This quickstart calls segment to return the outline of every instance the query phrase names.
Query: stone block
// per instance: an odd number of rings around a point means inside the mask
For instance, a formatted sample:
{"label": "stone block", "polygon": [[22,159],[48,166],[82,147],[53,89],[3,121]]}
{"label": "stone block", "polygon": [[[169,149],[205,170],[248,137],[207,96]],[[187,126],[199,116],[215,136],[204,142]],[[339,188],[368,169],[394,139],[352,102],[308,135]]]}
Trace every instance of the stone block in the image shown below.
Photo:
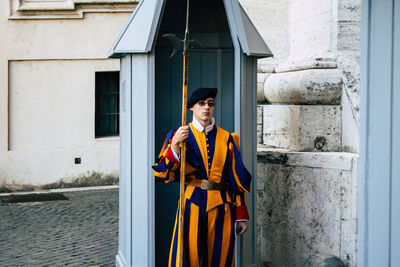
{"label": "stone block", "polygon": [[297,104],[339,104],[342,92],[342,80],[339,71],[336,69],[308,69],[310,70],[305,70],[271,74],[267,79],[264,86],[264,94],[268,102],[274,103]]}
{"label": "stone block", "polygon": [[338,64],[338,68],[341,74],[346,92],[356,113],[355,115],[358,121],[359,119],[359,114],[360,96],[360,58],[359,53],[343,53],[337,58]]}
{"label": "stone block", "polygon": [[361,20],[361,0],[339,0],[338,3],[338,17],[339,21],[356,21],[360,22]]}
{"label": "stone block", "polygon": [[338,45],[338,50],[343,51],[360,51],[360,39],[361,25],[360,21],[339,21],[338,24],[338,40],[337,47]]}
{"label": "stone block", "polygon": [[291,0],[290,4],[289,13],[290,45],[290,56],[298,59],[307,58],[316,55],[320,55],[332,50],[332,38],[333,34],[332,19],[333,15],[332,10],[333,3],[328,0],[310,0],[306,1],[300,0]]}
{"label": "stone block", "polygon": [[[350,263],[354,266],[356,255],[356,219],[344,219],[346,210],[355,210],[357,202],[348,203],[342,200],[354,198],[354,191],[348,190],[342,188],[354,187],[356,183],[356,167],[357,155],[349,153],[328,153],[306,152],[259,151],[257,167],[257,189],[258,193],[257,214],[259,266],[298,266],[317,254],[322,254],[335,256],[345,263]],[[333,162],[324,168],[324,162]],[[323,153],[324,160],[319,160]],[[348,204],[352,207],[343,207]]]}
{"label": "stone block", "polygon": [[274,56],[273,58],[264,58],[259,60],[260,64],[264,66],[268,65],[276,60],[280,61],[286,58],[289,52],[288,31],[289,22],[288,17],[289,0],[239,0],[242,6],[265,41],[273,52]]}
{"label": "stone block", "polygon": [[358,53],[349,53],[345,52],[338,56],[338,67],[341,73],[344,85],[343,87],[342,106],[342,125],[343,129],[342,142],[342,151],[351,152],[358,152],[359,148],[359,133],[360,111],[360,59]]}
{"label": "stone block", "polygon": [[264,90],[264,85],[266,78],[271,74],[269,73],[258,73],[257,76],[257,101],[259,102],[263,102],[265,101]]}
{"label": "stone block", "polygon": [[263,136],[262,137],[263,127],[263,107],[261,106],[257,106],[257,144],[262,144],[262,140]]}
{"label": "stone block", "polygon": [[[341,228],[342,228],[340,244],[341,244],[340,253],[341,256],[344,262],[348,264],[348,266],[357,266],[356,262],[357,262],[356,256],[357,254],[357,221],[356,219],[352,219],[350,220],[342,220],[342,224]],[[353,204],[356,205],[357,202]]]}
{"label": "stone block", "polygon": [[[273,148],[280,148],[294,151],[340,151],[341,141],[341,113],[340,106],[332,105],[321,106],[295,105],[263,105],[263,145]],[[315,141],[321,140],[322,147],[317,150],[315,147]]]}
{"label": "stone block", "polygon": [[319,253],[309,258],[302,266],[305,267],[345,267],[346,265],[337,257],[330,255],[323,254]]}
{"label": "stone block", "polygon": [[358,157],[350,161],[352,167],[350,171],[343,172],[342,176],[341,199],[342,203],[342,207],[341,216],[342,220],[347,220],[356,219],[357,215],[357,211],[355,203],[357,203],[357,177],[356,173],[357,167],[357,161]]}

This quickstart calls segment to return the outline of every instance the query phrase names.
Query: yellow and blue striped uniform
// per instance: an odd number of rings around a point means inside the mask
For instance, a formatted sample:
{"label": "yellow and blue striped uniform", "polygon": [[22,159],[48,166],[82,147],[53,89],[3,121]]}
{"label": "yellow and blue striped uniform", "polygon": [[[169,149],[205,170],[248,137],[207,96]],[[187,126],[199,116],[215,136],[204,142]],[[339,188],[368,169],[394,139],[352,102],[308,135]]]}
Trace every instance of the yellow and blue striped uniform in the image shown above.
{"label": "yellow and blue striped uniform", "polygon": [[[230,134],[215,124],[212,130],[207,133],[200,132],[190,123],[186,155],[186,179],[206,179],[218,183],[228,183],[230,191],[204,190],[198,187],[187,185],[185,189],[184,240],[183,266],[199,266],[200,260],[206,266],[234,266],[234,220],[239,219],[248,219],[248,216],[244,194],[250,190],[251,176],[243,164],[240,154],[238,143],[238,135],[234,133]],[[179,164],[172,155],[170,143],[175,132],[171,130],[168,134],[158,158],[157,163],[153,167],[155,176],[165,179],[165,182],[179,181]],[[178,237],[178,221],[176,221],[170,251],[168,266],[176,266],[177,261],[176,256]],[[235,201],[235,208],[231,203]],[[177,218],[179,213],[178,207]]]}

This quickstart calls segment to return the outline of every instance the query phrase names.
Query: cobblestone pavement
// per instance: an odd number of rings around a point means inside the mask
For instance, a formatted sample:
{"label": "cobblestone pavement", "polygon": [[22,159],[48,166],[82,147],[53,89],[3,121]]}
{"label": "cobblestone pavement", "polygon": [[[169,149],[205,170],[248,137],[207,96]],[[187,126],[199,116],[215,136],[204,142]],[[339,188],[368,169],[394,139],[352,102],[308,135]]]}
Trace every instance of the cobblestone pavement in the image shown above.
{"label": "cobblestone pavement", "polygon": [[118,231],[118,189],[70,192],[63,193],[70,200],[7,204],[0,201],[0,267],[18,266],[115,266],[115,257],[117,253]]}

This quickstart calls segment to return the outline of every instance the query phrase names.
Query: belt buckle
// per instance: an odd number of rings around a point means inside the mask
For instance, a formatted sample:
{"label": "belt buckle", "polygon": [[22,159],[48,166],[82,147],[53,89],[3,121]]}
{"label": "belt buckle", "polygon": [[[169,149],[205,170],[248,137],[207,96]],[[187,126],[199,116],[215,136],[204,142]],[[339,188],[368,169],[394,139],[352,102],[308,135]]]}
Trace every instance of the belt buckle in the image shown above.
{"label": "belt buckle", "polygon": [[200,188],[204,190],[212,190],[214,185],[214,182],[212,181],[207,180],[203,179],[201,183],[201,187]]}

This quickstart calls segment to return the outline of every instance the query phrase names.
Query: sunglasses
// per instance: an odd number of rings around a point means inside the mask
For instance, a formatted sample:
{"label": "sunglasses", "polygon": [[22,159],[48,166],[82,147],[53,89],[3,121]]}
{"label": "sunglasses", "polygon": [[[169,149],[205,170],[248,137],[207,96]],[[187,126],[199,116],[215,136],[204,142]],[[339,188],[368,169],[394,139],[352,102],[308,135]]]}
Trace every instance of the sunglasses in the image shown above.
{"label": "sunglasses", "polygon": [[213,101],[204,102],[206,101],[200,101],[196,103],[200,104],[199,105],[203,107],[203,105],[204,107],[207,103],[209,107],[213,107],[215,106],[215,102]]}

